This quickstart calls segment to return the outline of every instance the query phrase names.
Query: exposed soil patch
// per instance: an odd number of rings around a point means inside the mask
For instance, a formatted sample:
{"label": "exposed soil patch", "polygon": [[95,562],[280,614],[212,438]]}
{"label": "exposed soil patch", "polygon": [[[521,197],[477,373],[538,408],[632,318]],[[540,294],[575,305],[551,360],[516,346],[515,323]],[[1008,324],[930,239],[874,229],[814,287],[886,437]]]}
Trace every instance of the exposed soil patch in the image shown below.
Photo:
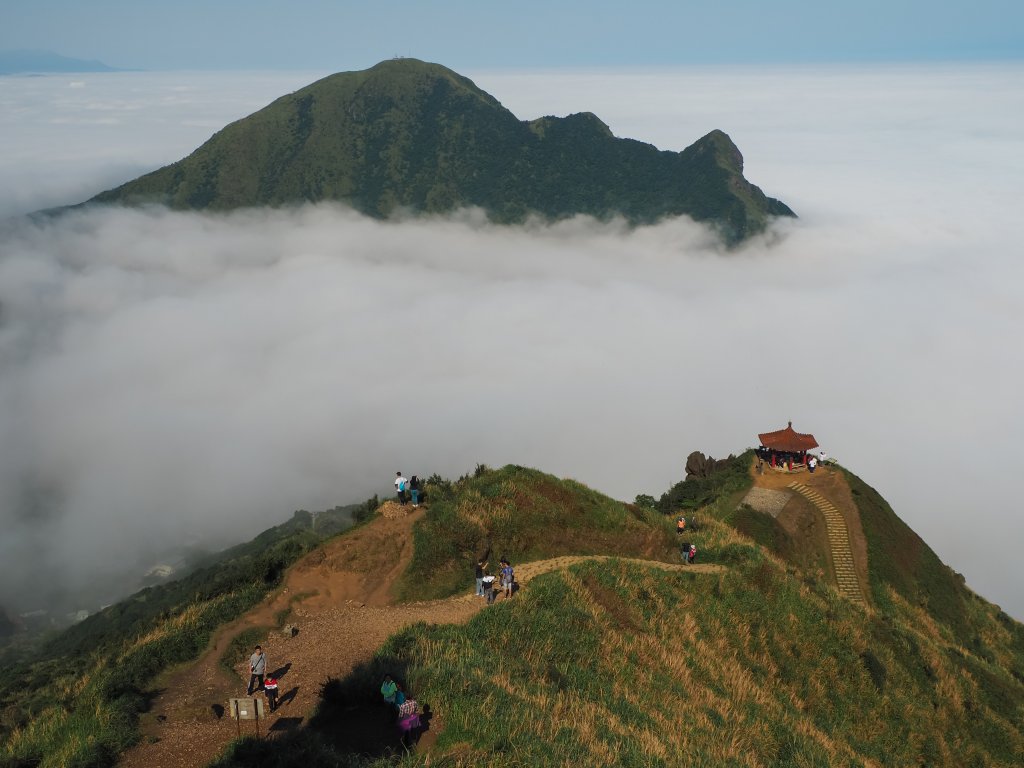
{"label": "exposed soil patch", "polygon": [[[200,660],[172,671],[154,685],[160,691],[141,723],[143,743],[123,755],[122,766],[196,766],[208,763],[235,733],[236,723],[224,714],[228,699],[245,695],[248,675],[244,661],[237,670],[237,678],[227,675],[218,663],[230,641],[246,629],[265,628],[271,633],[263,644],[268,660],[268,671],[279,671],[282,706],[269,719],[270,728],[278,718],[305,716],[316,702],[319,686],[328,674],[347,669],[374,649],[398,627],[372,614],[358,615],[363,606],[382,606],[391,602],[390,590],[398,574],[407,567],[412,553],[411,524],[422,515],[422,510],[394,519],[380,517],[310,553],[290,568],[283,587],[236,621],[221,628]],[[291,607],[291,621],[298,629],[294,637],[273,630],[278,614]],[[329,628],[322,626],[325,615],[338,624]]]}
{"label": "exposed soil patch", "polygon": [[788,491],[759,487],[755,486],[750,489],[741,502],[755,510],[777,518],[782,510],[790,500],[793,494]]}

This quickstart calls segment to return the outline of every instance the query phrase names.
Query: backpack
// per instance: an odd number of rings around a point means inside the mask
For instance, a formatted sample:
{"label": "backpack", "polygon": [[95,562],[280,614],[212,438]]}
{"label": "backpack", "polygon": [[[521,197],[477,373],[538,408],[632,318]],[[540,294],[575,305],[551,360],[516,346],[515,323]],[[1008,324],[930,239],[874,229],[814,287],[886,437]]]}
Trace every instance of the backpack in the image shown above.
{"label": "backpack", "polygon": [[405,486],[406,484],[404,480],[399,483],[398,489],[400,492],[405,490]]}

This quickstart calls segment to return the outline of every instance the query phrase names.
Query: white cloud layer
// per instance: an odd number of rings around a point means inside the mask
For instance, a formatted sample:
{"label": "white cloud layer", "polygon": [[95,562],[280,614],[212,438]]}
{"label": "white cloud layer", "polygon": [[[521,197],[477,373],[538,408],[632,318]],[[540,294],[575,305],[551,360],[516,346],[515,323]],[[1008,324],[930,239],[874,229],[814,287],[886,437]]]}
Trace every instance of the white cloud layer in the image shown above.
{"label": "white cloud layer", "polygon": [[[392,472],[458,474],[478,462],[527,464],[576,478],[623,498],[666,490],[693,448],[724,456],[791,419],[882,492],[906,520],[983,594],[1024,617],[1016,464],[1024,418],[1018,400],[1024,379],[1024,269],[1017,254],[1024,230],[1016,210],[1024,153],[1020,67],[800,71],[694,70],[682,72],[479,74],[475,80],[524,118],[589,108],[617,132],[678,149],[717,126],[729,132],[748,158],[747,176],[802,215],[737,253],[721,256],[704,229],[682,219],[635,231],[585,220],[517,228],[492,227],[473,211],[444,220],[378,223],[333,206],[215,216],[147,211],[98,210],[45,224],[17,223],[0,234],[0,462],[2,601],[129,564],[140,546],[248,538],[296,507],[316,508],[387,491]],[[167,132],[140,139],[137,120],[125,128],[67,129],[61,151],[72,159],[105,147],[110,155],[72,168],[74,184],[113,183],[117,168],[167,162]],[[50,78],[13,100],[35,100],[33,120],[6,119],[12,131],[0,168],[10,168],[40,115],[61,113],[43,98]],[[64,163],[37,153],[18,199],[53,196]],[[154,114],[153,87],[119,97],[141,115]],[[234,77],[190,75],[182,85],[214,94]],[[217,112],[208,104],[172,110],[179,125]]]}

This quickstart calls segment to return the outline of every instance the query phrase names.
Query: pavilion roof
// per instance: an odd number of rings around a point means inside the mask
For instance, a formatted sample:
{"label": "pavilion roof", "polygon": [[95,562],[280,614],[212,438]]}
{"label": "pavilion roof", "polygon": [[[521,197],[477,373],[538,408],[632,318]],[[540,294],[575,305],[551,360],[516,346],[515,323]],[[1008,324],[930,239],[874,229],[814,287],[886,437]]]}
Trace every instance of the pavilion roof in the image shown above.
{"label": "pavilion roof", "polygon": [[767,448],[779,451],[798,452],[810,450],[819,446],[812,434],[802,434],[793,430],[791,421],[785,429],[759,434],[761,444]]}

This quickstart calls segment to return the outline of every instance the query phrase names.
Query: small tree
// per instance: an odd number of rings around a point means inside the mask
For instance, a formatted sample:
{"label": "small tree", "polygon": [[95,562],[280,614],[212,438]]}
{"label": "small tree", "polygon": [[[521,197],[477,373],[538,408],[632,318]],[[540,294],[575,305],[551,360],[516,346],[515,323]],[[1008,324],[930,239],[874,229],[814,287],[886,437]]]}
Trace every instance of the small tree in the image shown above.
{"label": "small tree", "polygon": [[655,509],[657,504],[656,498],[648,494],[639,494],[635,497],[634,504],[637,506],[646,509]]}

